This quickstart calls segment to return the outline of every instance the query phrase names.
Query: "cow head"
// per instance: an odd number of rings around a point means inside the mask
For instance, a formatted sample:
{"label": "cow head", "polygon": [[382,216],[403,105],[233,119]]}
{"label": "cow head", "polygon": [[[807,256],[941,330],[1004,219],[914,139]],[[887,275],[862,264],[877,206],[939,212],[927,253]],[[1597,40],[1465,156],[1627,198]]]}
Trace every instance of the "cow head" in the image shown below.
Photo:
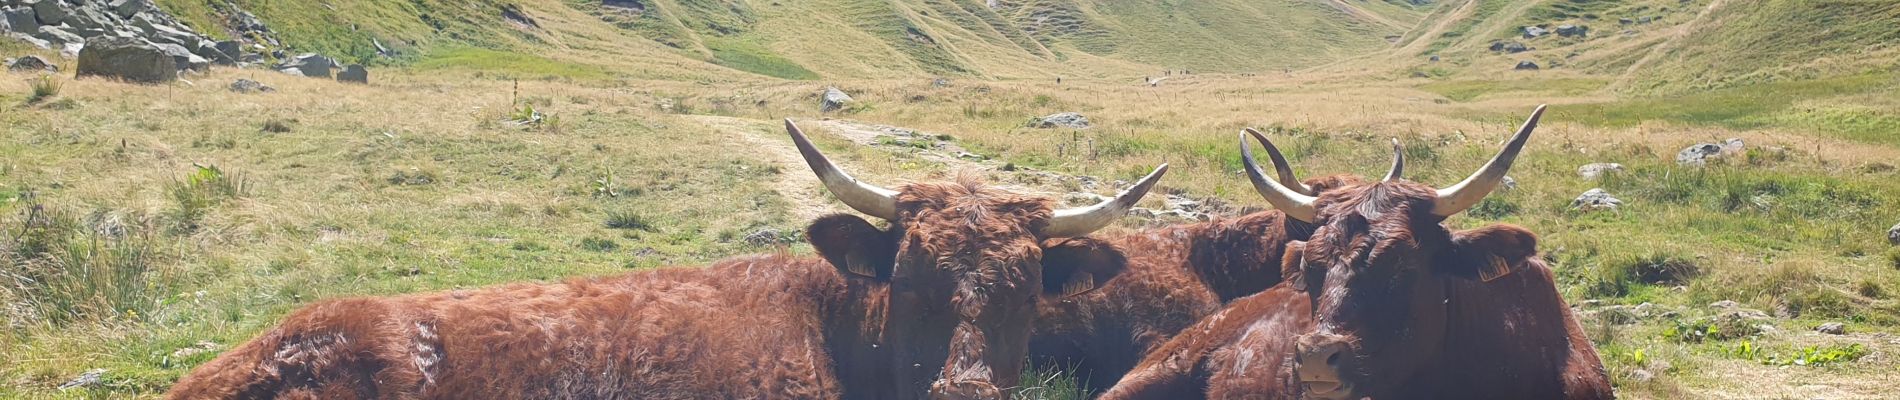
{"label": "cow head", "polygon": [[1466,180],[1443,190],[1403,179],[1403,151],[1394,140],[1395,162],[1384,180],[1327,191],[1314,196],[1265,177],[1253,163],[1250,149],[1243,149],[1250,178],[1259,192],[1289,216],[1318,225],[1297,256],[1288,256],[1289,269],[1299,268],[1297,287],[1301,287],[1313,298],[1314,330],[1296,338],[1293,365],[1309,399],[1345,399],[1403,397],[1398,386],[1440,353],[1447,331],[1446,279],[1491,280],[1509,273],[1535,254],[1535,236],[1519,227],[1493,226],[1454,234],[1440,224],[1444,219],[1476,204],[1499,184],[1528,139],[1544,109],[1539,107],[1498,155]]}
{"label": "cow head", "polygon": [[850,279],[874,281],[889,285],[887,324],[883,332],[898,394],[924,394],[940,399],[1002,399],[1003,389],[1017,386],[1038,298],[1076,296],[1094,289],[1121,271],[1124,257],[1109,244],[1080,237],[1110,224],[1126,213],[1166,172],[1165,164],[1113,199],[1083,209],[1054,209],[1052,200],[1015,194],[986,187],[970,178],[953,183],[916,183],[894,191],[856,181],[818,151],[789,119],[785,124],[804,158],[834,196],[857,211],[891,222],[888,229],[879,229],[855,216],[837,215],[818,220],[811,228],[813,246]]}

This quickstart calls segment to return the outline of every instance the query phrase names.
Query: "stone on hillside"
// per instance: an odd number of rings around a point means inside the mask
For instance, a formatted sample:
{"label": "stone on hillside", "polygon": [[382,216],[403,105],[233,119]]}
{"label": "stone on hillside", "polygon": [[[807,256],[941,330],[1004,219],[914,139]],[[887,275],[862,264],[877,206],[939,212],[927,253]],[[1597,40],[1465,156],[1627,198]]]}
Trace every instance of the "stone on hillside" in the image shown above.
{"label": "stone on hillside", "polygon": [[68,13],[58,0],[40,0],[36,2],[28,3],[35,13],[39,22],[43,25],[60,25],[68,15]]}
{"label": "stone on hillside", "polygon": [[58,72],[58,67],[37,56],[29,55],[6,60],[6,65],[9,72]]}
{"label": "stone on hillside", "polygon": [[1895,224],[1888,232],[1888,239],[1892,245],[1900,246],[1900,224]]}
{"label": "stone on hillside", "polygon": [[158,48],[166,54],[174,58],[174,63],[180,70],[207,71],[211,62],[195,54],[183,46],[170,43],[153,43],[152,45]]}
{"label": "stone on hillside", "polygon": [[328,78],[332,76],[331,69],[335,66],[335,62],[328,58],[314,53],[306,53],[297,56],[279,66],[278,69],[283,72],[303,76]]}
{"label": "stone on hillside", "polygon": [[119,16],[125,18],[131,18],[148,7],[147,0],[112,0],[108,6],[111,10]]}
{"label": "stone on hillside", "polygon": [[232,40],[214,42],[214,48],[228,57],[234,60],[239,59],[243,57],[242,46],[240,42]]}
{"label": "stone on hillside", "polygon": [[1741,139],[1732,138],[1720,143],[1700,143],[1680,150],[1676,158],[1678,164],[1688,166],[1705,166],[1709,160],[1718,159],[1741,154],[1745,151],[1745,144]]}
{"label": "stone on hillside", "polygon": [[1607,210],[1615,210],[1624,202],[1612,196],[1606,191],[1600,188],[1593,188],[1573,200],[1571,207],[1573,209],[1584,211]]}
{"label": "stone on hillside", "polygon": [[275,92],[274,88],[253,80],[240,78],[232,82],[229,87],[231,91],[240,93],[263,92]]}
{"label": "stone on hillside", "polygon": [[1488,50],[1495,52],[1519,53],[1524,52],[1530,49],[1522,43],[1515,41],[1497,41],[1491,43]]}
{"label": "stone on hillside", "polygon": [[1534,62],[1527,60],[1518,62],[1514,68],[1516,70],[1539,70],[1540,66]]}
{"label": "stone on hillside", "polygon": [[72,32],[67,28],[63,26],[43,26],[35,37],[45,40],[57,47],[63,47],[63,45],[71,43],[83,43],[86,38]]}
{"label": "stone on hillside", "polygon": [[1635,23],[1636,22],[1632,19],[1628,18],[1619,18],[1618,21],[1619,25],[1630,25]]}
{"label": "stone on hillside", "polygon": [[88,5],[80,7],[74,8],[65,20],[65,24],[83,33],[88,32],[104,32],[108,26],[112,26],[112,20],[96,7]]}
{"label": "stone on hillside", "polygon": [[1527,39],[1536,38],[1548,34],[1547,30],[1541,27],[1533,26],[1523,26],[1523,37]]}
{"label": "stone on hillside", "polygon": [[1507,175],[1501,178],[1500,187],[1501,191],[1508,192],[1516,189],[1517,183],[1515,179]]}
{"label": "stone on hillside", "polygon": [[846,93],[834,87],[827,87],[822,96],[821,111],[826,112],[838,111],[851,104],[854,100]]}
{"label": "stone on hillside", "polygon": [[0,36],[10,37],[14,40],[20,41],[41,49],[53,49],[55,46],[48,41],[21,33],[13,32]]}
{"label": "stone on hillside", "polygon": [[1563,37],[1582,36],[1586,36],[1588,31],[1588,26],[1572,25],[1567,24],[1557,26],[1554,32]]}
{"label": "stone on hillside", "polygon": [[1740,308],[1740,303],[1730,300],[1720,300],[1710,304],[1709,307],[1715,309],[1722,310]]}
{"label": "stone on hillside", "polygon": [[88,76],[102,76],[131,82],[146,83],[156,83],[169,82],[177,79],[177,64],[172,56],[143,39],[119,37],[98,37],[87,40],[83,49],[78,55],[77,75],[81,77]]}
{"label": "stone on hillside", "polygon": [[344,82],[366,84],[368,83],[368,73],[365,67],[359,64],[351,64],[337,74],[337,81]]}
{"label": "stone on hillside", "polygon": [[1820,333],[1832,335],[1845,335],[1847,332],[1843,323],[1835,322],[1829,322],[1821,325],[1816,328],[1816,331]]}
{"label": "stone on hillside", "polygon": [[1582,178],[1595,179],[1607,173],[1619,173],[1624,170],[1624,166],[1617,163],[1593,163],[1582,166],[1578,168],[1578,173]]}
{"label": "stone on hillside", "polygon": [[81,374],[80,376],[58,386],[58,390],[67,390],[77,388],[84,388],[93,387],[101,384],[103,375],[107,370],[105,369],[92,369]]}
{"label": "stone on hillside", "polygon": [[0,15],[3,15],[9,30],[28,35],[38,34],[40,26],[33,11],[28,8],[20,7],[0,10]]}
{"label": "stone on hillside", "polygon": [[1090,127],[1090,121],[1084,116],[1075,112],[1062,112],[1038,118],[1033,118],[1029,125],[1038,128],[1063,128],[1082,129]]}

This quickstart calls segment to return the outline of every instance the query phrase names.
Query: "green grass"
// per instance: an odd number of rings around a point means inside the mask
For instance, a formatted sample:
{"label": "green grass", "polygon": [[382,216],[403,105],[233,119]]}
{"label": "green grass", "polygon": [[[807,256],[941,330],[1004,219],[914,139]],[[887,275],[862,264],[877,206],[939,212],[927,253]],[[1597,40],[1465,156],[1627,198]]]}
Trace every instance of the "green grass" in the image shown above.
{"label": "green grass", "polygon": [[435,51],[413,65],[416,70],[455,70],[493,72],[505,77],[514,77],[535,79],[562,78],[592,80],[605,79],[614,76],[608,69],[598,66],[557,60],[526,54],[469,47],[455,47]]}
{"label": "green grass", "polygon": [[1797,100],[1838,98],[1871,93],[1885,93],[1897,85],[1892,74],[1868,74],[1811,80],[1778,82],[1728,88],[1696,93],[1640,98],[1617,102],[1569,105],[1552,109],[1552,118],[1606,127],[1628,127],[1651,121],[1660,121],[1741,129],[1749,129],[1781,126],[1814,130],[1850,139],[1882,144],[1900,144],[1900,135],[1889,134],[1900,130],[1900,117],[1883,111],[1847,106],[1802,109],[1794,107]]}
{"label": "green grass", "polygon": [[745,71],[778,78],[797,80],[812,80],[820,78],[817,74],[800,66],[793,62],[773,53],[762,45],[752,41],[738,38],[722,37],[708,37],[705,41],[706,46],[713,54],[713,63]]}
{"label": "green grass", "polygon": [[1437,81],[1419,85],[1420,89],[1439,94],[1455,101],[1464,102],[1478,99],[1490,94],[1506,93],[1555,95],[1570,96],[1585,94],[1598,90],[1605,86],[1608,82],[1601,79],[1582,78],[1580,79],[1556,79],[1468,80]]}

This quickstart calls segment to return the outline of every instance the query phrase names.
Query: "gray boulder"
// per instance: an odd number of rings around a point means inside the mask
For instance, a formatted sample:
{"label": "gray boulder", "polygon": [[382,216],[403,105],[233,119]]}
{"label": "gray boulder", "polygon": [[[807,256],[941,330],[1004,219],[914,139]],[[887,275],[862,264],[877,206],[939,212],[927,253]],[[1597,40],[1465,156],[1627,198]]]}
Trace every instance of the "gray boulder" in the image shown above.
{"label": "gray boulder", "polygon": [[1489,50],[1495,52],[1520,53],[1530,50],[1527,46],[1522,43],[1514,41],[1499,41],[1490,43]]}
{"label": "gray boulder", "polygon": [[205,71],[209,69],[210,61],[194,54],[183,46],[170,43],[153,43],[153,45],[168,55],[174,58],[174,64],[181,70]]}
{"label": "gray boulder", "polygon": [[313,53],[307,53],[294,57],[277,68],[282,72],[309,77],[331,78],[331,69],[335,67],[335,62],[329,58]]}
{"label": "gray boulder", "polygon": [[57,47],[63,47],[63,45],[71,43],[84,43],[85,39],[81,36],[68,30],[68,28],[61,26],[45,26],[40,28],[40,32],[35,37],[45,40]]}
{"label": "gray boulder", "polygon": [[821,111],[826,112],[838,111],[851,104],[854,100],[848,95],[842,91],[834,87],[827,87],[822,96]]}
{"label": "gray boulder", "polygon": [[1523,37],[1527,39],[1533,39],[1548,34],[1548,30],[1541,27],[1533,26],[1523,26]]}
{"label": "gray boulder", "polygon": [[1625,169],[1623,165],[1616,163],[1593,163],[1582,166],[1578,168],[1578,173],[1581,177],[1589,179],[1595,179],[1607,173],[1620,173]]}
{"label": "gray boulder", "polygon": [[1743,141],[1738,138],[1732,138],[1720,143],[1701,143],[1687,147],[1679,152],[1675,159],[1679,165],[1690,166],[1705,166],[1708,161],[1733,156],[1743,153],[1746,149]]}
{"label": "gray boulder", "polygon": [[87,40],[83,49],[78,55],[77,76],[101,76],[130,82],[145,83],[161,83],[176,80],[178,67],[175,58],[143,39],[116,37],[98,37]]}
{"label": "gray boulder", "polygon": [[35,13],[39,22],[43,25],[60,25],[68,15],[67,11],[62,6],[58,0],[39,0],[36,2],[25,2]]}
{"label": "gray boulder", "polygon": [[1564,37],[1577,37],[1586,36],[1588,31],[1588,27],[1579,25],[1567,25],[1560,25],[1555,28],[1555,33]]}
{"label": "gray boulder", "polygon": [[1585,211],[1608,210],[1616,210],[1624,202],[1612,196],[1607,192],[1600,188],[1593,188],[1574,199],[1571,205],[1571,209]]}
{"label": "gray boulder", "polygon": [[359,64],[351,64],[336,75],[338,81],[342,82],[368,84],[368,73],[365,67]]}
{"label": "gray boulder", "polygon": [[240,78],[232,82],[229,87],[230,91],[241,93],[264,92],[275,92],[274,88],[253,80]]}
{"label": "gray boulder", "polygon": [[1030,127],[1043,128],[1062,128],[1083,129],[1091,126],[1089,120],[1084,116],[1075,112],[1062,112],[1038,118],[1034,118],[1030,123]]}
{"label": "gray boulder", "polygon": [[218,51],[224,54],[229,58],[235,60],[243,57],[242,46],[240,42],[234,40],[218,41],[214,43],[214,48]]}
{"label": "gray boulder", "polygon": [[4,16],[5,23],[10,31],[30,35],[39,33],[39,26],[34,11],[28,8],[23,7],[0,9],[0,15]]}
{"label": "gray boulder", "polygon": [[108,5],[109,9],[114,13],[123,18],[132,18],[141,11],[144,11],[148,6],[147,0],[112,0]]}
{"label": "gray boulder", "polygon": [[1843,323],[1836,322],[1829,322],[1821,325],[1816,328],[1816,331],[1820,333],[1832,335],[1846,335],[1846,329]]}
{"label": "gray boulder", "polygon": [[5,63],[9,72],[58,72],[58,67],[37,56],[29,55],[6,60]]}
{"label": "gray boulder", "polygon": [[1888,238],[1891,244],[1898,246],[1900,246],[1900,224],[1897,224],[1888,230]]}
{"label": "gray boulder", "polygon": [[73,8],[69,16],[64,20],[65,25],[72,27],[81,32],[102,32],[107,31],[106,28],[112,25],[112,20],[106,16],[104,12],[91,5]]}
{"label": "gray boulder", "polygon": [[1527,60],[1518,62],[1514,68],[1516,70],[1539,70],[1540,66],[1534,62]]}

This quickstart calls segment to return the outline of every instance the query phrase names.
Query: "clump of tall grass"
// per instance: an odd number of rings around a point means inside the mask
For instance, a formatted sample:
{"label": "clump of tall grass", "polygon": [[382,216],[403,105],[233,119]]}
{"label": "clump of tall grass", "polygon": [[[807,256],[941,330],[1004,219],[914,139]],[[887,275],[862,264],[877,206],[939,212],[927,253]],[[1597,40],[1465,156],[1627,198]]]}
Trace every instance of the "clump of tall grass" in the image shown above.
{"label": "clump of tall grass", "polygon": [[98,212],[85,219],[43,204],[29,203],[14,216],[0,222],[0,314],[5,314],[11,330],[37,324],[62,325],[78,321],[120,318],[137,320],[149,314],[174,284],[156,265],[163,256],[152,232],[156,231],[149,218]]}
{"label": "clump of tall grass", "polygon": [[167,216],[174,232],[185,233],[196,231],[203,217],[209,213],[211,209],[225,200],[243,195],[248,191],[247,183],[240,177],[231,176],[216,166],[197,165],[195,171],[187,176],[183,182],[175,182],[170,189],[171,195],[177,207],[169,212]]}
{"label": "clump of tall grass", "polygon": [[35,104],[58,95],[63,88],[63,84],[51,75],[43,75],[39,78],[31,81],[30,86],[31,94],[27,101],[30,104]]}

